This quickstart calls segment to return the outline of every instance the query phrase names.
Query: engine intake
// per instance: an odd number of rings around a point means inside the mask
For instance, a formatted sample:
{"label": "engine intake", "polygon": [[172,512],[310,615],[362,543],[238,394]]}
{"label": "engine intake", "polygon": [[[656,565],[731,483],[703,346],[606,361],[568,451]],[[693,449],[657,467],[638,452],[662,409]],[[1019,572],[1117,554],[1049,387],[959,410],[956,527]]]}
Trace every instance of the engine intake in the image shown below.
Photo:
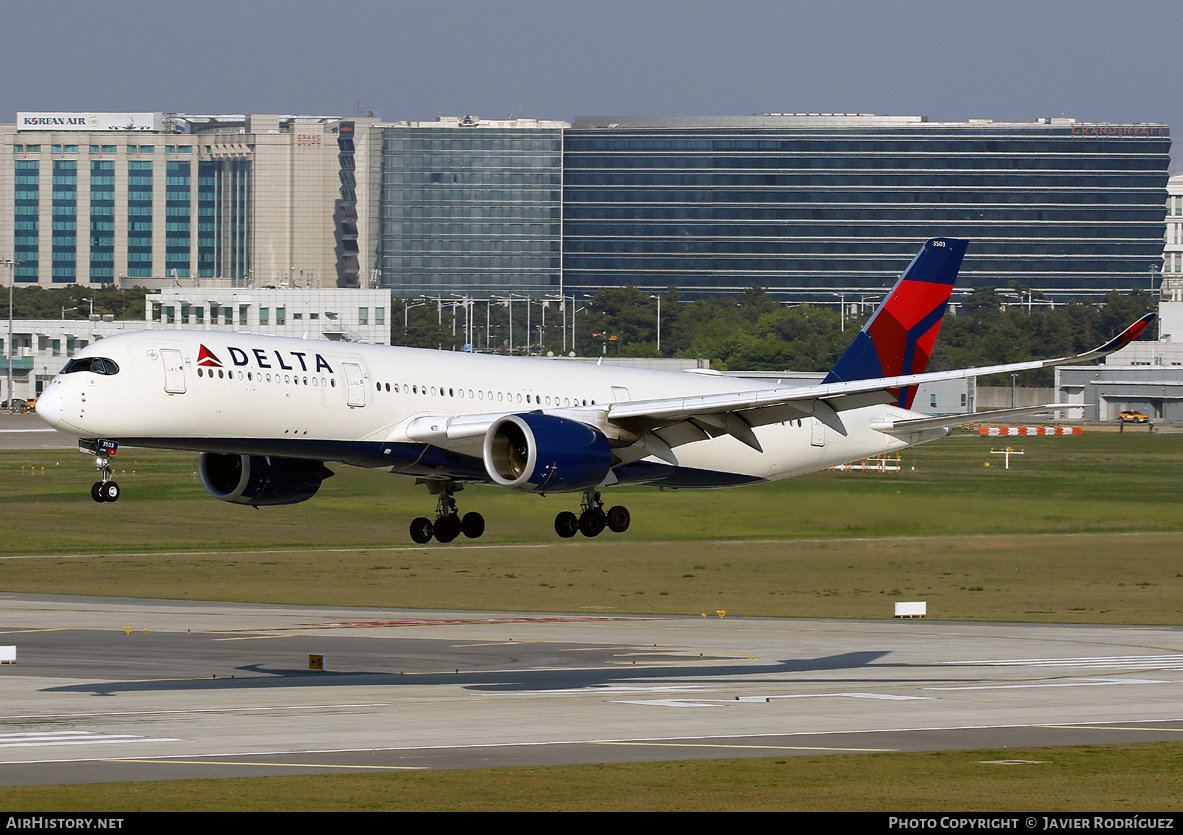
{"label": "engine intake", "polygon": [[497,484],[525,491],[573,492],[592,488],[602,483],[611,468],[612,454],[608,439],[596,429],[583,423],[541,414],[525,413],[505,416],[494,423],[487,432],[483,447],[483,458],[488,475]]}
{"label": "engine intake", "polygon": [[198,468],[203,487],[213,496],[223,501],[254,506],[267,506],[293,504],[310,499],[319,489],[322,481],[334,474],[322,462],[269,456],[228,454],[224,453],[201,453]]}

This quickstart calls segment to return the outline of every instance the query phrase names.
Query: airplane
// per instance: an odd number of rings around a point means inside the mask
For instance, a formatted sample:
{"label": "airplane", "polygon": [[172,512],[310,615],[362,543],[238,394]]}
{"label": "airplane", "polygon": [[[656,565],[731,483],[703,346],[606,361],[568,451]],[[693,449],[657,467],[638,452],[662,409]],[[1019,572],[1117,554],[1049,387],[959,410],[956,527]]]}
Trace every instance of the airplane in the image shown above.
{"label": "airplane", "polygon": [[101,478],[90,490],[96,502],[114,502],[122,491],[111,475],[111,458],[121,445],[196,451],[201,484],[215,499],[256,508],[307,501],[333,473],[324,462],[338,462],[417,478],[438,499],[434,518],[415,517],[409,531],[414,543],[481,537],[486,521],[477,511],[460,515],[454,495],[467,484],[491,484],[525,492],[582,494],[579,513],[566,509],[555,516],[555,533],[565,538],[628,530],[632,517],[624,505],[604,506],[601,490],[618,485],[700,488],[730,487],[791,477],[945,438],[952,426],[1038,411],[1055,405],[936,417],[912,410],[917,387],[923,383],[1040,368],[1095,359],[1116,351],[1140,335],[1156,314],[1147,314],[1098,349],[1074,356],[951,371],[925,372],[968,241],[937,237],[927,242],[827,376],[819,384],[788,387],[720,375],[575,364],[546,358],[520,358],[214,331],[153,330],[115,335],[89,345],[72,358],[43,390],[35,410],[50,425],[79,439],[80,450],[94,455]]}

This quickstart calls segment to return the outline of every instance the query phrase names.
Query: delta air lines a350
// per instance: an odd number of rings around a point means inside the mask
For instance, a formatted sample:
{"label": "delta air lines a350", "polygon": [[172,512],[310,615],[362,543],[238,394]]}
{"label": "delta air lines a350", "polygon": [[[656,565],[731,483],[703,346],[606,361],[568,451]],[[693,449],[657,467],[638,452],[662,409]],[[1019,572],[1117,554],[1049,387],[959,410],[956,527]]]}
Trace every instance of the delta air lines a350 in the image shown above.
{"label": "delta air lines a350", "polygon": [[1148,314],[1097,350],[1071,357],[940,372],[924,372],[967,245],[959,239],[930,239],[825,379],[815,386],[785,387],[725,376],[633,369],[564,362],[209,331],[156,330],[115,335],[92,344],[71,359],[40,396],[35,409],[50,425],[77,438],[103,475],[90,491],[97,502],[116,501],[121,490],[111,476],[110,456],[121,445],[196,451],[202,485],[222,501],[257,507],[308,501],[332,473],[324,462],[336,462],[414,477],[438,497],[434,518],[418,517],[410,525],[411,538],[418,543],[480,537],[486,525],[479,512],[458,513],[455,495],[466,484],[490,484],[539,494],[570,493],[582,496],[578,514],[566,508],[555,517],[555,532],[564,537],[628,529],[631,515],[622,504],[605,508],[601,491],[617,484],[682,488],[726,487],[797,476],[945,437],[952,425],[1032,411],[1025,409],[936,417],[911,410],[918,384],[1085,361],[1116,351],[1140,334],[1155,314]]}

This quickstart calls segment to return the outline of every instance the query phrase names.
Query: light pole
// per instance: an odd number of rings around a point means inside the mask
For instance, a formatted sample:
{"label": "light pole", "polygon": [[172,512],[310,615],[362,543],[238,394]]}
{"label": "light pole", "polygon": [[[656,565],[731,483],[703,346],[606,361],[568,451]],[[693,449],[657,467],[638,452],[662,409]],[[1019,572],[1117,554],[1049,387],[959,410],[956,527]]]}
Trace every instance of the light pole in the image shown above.
{"label": "light pole", "polygon": [[472,309],[473,299],[466,295],[451,294],[457,300],[453,303],[453,313],[455,310],[455,305],[461,305],[465,311],[464,333],[465,351],[473,351],[473,334]]}
{"label": "light pole", "polygon": [[832,293],[830,294],[840,298],[840,331],[844,333],[845,315],[845,293]]}
{"label": "light pole", "polygon": [[12,403],[14,398],[13,387],[13,370],[14,352],[13,348],[14,302],[13,290],[14,286],[14,272],[16,267],[25,261],[10,259],[4,259],[2,263],[9,269],[9,312],[7,352],[8,356],[7,381],[7,399],[10,411],[12,411]]}
{"label": "light pole", "polygon": [[[575,318],[577,310],[577,304],[576,297],[573,293],[571,297],[572,301],[571,328],[571,343],[572,351],[577,353],[576,340],[576,323]],[[583,298],[588,299],[593,297],[589,294],[583,294]],[[591,305],[591,302],[585,302],[584,310]]]}
{"label": "light pole", "polygon": [[512,356],[513,350],[513,310],[512,306],[513,302],[513,296],[508,294],[504,297],[498,297],[490,296],[490,303],[496,299],[498,305],[507,308],[508,322],[508,354]]}
{"label": "light pole", "polygon": [[661,295],[652,295],[649,297],[657,300],[657,320],[656,343],[656,349],[660,355],[661,349]]}
{"label": "light pole", "polygon": [[[547,301],[552,300],[557,300],[559,304],[559,308],[561,316],[562,350],[564,356],[567,350],[566,297],[560,293],[558,296],[548,296],[544,297]],[[545,326],[545,312],[546,308],[544,302],[543,311],[543,323]]]}
{"label": "light pole", "polygon": [[425,306],[428,302],[411,303],[407,300],[404,301],[404,338],[409,324],[409,310],[415,307],[421,306]]}

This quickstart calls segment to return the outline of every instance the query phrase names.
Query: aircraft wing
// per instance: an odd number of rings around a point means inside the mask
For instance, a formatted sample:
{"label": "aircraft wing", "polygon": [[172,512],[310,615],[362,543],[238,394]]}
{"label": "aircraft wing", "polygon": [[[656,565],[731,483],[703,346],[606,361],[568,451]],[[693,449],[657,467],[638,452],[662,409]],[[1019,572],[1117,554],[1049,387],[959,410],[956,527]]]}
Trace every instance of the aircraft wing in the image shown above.
{"label": "aircraft wing", "polygon": [[[652,420],[665,422],[716,413],[738,413],[748,418],[748,412],[784,405],[791,406],[826,423],[827,411],[837,412],[868,405],[868,399],[851,396],[870,394],[884,390],[948,380],[1022,371],[1090,361],[1113,353],[1133,341],[1157,315],[1150,312],[1125,329],[1122,333],[1095,349],[1078,355],[981,367],[840,382],[803,387],[779,387],[747,392],[728,393],[672,400],[635,401],[610,405],[607,418],[613,422],[632,419]],[[810,407],[810,403],[825,404],[821,409]]]}
{"label": "aircraft wing", "polygon": [[[844,437],[848,433],[839,414],[849,409],[894,402],[897,398],[888,390],[934,382],[1045,368],[1099,359],[1126,346],[1144,331],[1157,314],[1148,313],[1100,347],[1078,355],[981,367],[828,383],[802,387],[775,387],[746,391],[544,410],[546,414],[575,420],[598,428],[612,439],[618,457],[627,462],[652,455],[675,465],[674,447],[728,433],[755,450],[762,451],[752,427],[812,416]],[[418,416],[405,429],[410,440],[433,444],[459,452],[477,455],[484,435],[495,422],[512,410],[493,413],[449,416]],[[875,428],[883,432],[910,431],[928,426],[956,425],[946,421],[964,422],[1039,411],[1047,406],[1034,409],[1010,410],[968,416],[895,422],[886,419]]]}

